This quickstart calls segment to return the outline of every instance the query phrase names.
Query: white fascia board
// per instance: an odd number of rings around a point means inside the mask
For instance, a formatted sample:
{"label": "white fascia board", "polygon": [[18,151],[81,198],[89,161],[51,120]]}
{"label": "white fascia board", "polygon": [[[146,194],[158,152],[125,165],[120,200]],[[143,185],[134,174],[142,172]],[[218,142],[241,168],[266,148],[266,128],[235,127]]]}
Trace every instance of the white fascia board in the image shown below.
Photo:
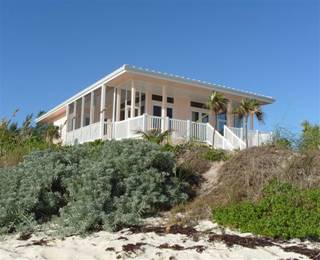
{"label": "white fascia board", "polygon": [[125,65],[124,65],[119,68],[91,85],[84,89],[83,91],[79,92],[73,96],[62,103],[58,105],[41,116],[35,119],[36,123],[46,118],[54,113],[60,109],[68,105],[76,100],[81,97],[92,91],[93,91],[98,88],[103,84],[105,84],[109,81],[122,74],[125,72],[124,67],[125,69]]}

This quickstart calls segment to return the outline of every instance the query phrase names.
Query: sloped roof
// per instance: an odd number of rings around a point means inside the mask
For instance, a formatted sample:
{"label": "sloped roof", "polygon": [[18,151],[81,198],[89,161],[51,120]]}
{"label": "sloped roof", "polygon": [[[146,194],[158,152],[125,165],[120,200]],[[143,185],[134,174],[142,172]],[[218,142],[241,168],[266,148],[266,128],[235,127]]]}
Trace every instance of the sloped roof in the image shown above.
{"label": "sloped roof", "polygon": [[88,93],[97,88],[102,84],[126,72],[130,72],[132,73],[170,81],[176,82],[182,84],[186,84],[202,88],[205,88],[223,92],[235,95],[239,95],[244,97],[256,99],[265,103],[271,103],[276,100],[272,97],[248,91],[238,89],[230,87],[223,85],[212,83],[205,81],[163,72],[158,71],[146,68],[143,68],[132,65],[124,64],[124,65],[104,77],[73,96],[36,119],[36,123],[52,115],[80,97]]}

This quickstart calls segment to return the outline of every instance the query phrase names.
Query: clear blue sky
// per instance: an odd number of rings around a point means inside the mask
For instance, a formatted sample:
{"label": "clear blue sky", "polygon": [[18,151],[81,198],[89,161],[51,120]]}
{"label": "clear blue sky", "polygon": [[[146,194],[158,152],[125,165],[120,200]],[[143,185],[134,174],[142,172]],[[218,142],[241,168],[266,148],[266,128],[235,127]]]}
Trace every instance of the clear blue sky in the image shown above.
{"label": "clear blue sky", "polygon": [[36,113],[40,110],[48,110],[95,81],[125,63],[177,74],[273,96],[277,101],[273,104],[265,107],[266,117],[264,129],[271,129],[277,125],[285,126],[293,131],[297,131],[302,120],[306,119],[314,123],[320,122],[320,1],[280,1],[246,1],[147,1],[49,0],[29,1],[0,0],[0,117],[9,116],[17,107],[21,110],[17,118],[20,122],[28,113]]}

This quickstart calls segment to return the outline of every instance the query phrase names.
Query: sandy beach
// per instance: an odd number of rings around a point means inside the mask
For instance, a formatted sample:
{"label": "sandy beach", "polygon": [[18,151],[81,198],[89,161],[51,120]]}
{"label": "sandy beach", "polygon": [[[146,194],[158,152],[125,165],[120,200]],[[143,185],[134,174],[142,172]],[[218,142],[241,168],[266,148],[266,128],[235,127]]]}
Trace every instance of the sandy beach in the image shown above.
{"label": "sandy beach", "polygon": [[[283,243],[278,243],[266,241],[252,242],[255,240],[239,240],[239,238],[253,237],[248,234],[243,234],[226,230],[222,231],[217,225],[208,221],[202,221],[195,229],[189,228],[181,230],[164,230],[158,227],[150,227],[143,230],[138,228],[125,229],[115,233],[102,231],[97,233],[92,234],[84,238],[77,236],[66,237],[62,239],[39,233],[31,235],[27,240],[20,240],[18,235],[12,235],[2,238],[0,245],[0,260],[29,260],[33,259],[46,260],[87,260],[94,259],[98,260],[121,259],[182,259],[290,259],[317,259],[315,255],[320,248],[319,243],[303,242],[296,240]],[[297,247],[306,251],[303,254],[295,252]],[[229,242],[223,241],[221,234],[227,235]],[[253,243],[260,243],[264,244],[262,247]],[[244,246],[238,244],[244,243]]]}

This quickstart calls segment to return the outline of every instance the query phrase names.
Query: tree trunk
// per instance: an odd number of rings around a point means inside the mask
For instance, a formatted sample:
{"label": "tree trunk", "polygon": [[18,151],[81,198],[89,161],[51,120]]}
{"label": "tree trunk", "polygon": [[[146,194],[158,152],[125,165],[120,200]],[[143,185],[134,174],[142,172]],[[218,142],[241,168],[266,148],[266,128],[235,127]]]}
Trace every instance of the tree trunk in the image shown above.
{"label": "tree trunk", "polygon": [[245,116],[244,118],[245,132],[246,144],[246,148],[248,148],[248,116]]}
{"label": "tree trunk", "polygon": [[218,113],[215,112],[215,123],[213,135],[213,149],[214,147],[215,135],[216,129],[217,131],[218,119]]}
{"label": "tree trunk", "polygon": [[[215,134],[217,122],[215,119],[214,129],[213,134],[212,147],[214,150],[215,138]],[[216,114],[215,112],[215,116],[216,118]]]}

